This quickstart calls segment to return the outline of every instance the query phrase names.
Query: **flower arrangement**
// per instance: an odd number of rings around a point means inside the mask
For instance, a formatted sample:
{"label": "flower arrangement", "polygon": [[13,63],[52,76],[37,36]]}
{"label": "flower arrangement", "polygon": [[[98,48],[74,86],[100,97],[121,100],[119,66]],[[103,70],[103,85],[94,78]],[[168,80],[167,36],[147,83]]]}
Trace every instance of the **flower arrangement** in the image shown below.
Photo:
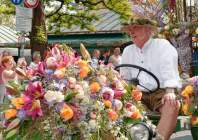
{"label": "flower arrangement", "polygon": [[8,102],[8,106],[3,109],[4,118],[1,130],[5,139],[10,139],[15,138],[35,140],[47,140],[51,139],[61,140],[74,139],[93,140],[130,139],[130,136],[127,135],[127,128],[129,124],[142,121],[144,110],[140,102],[142,94],[137,88],[126,84],[122,79],[117,71],[116,71],[110,66],[99,65],[97,69],[92,68],[89,64],[89,60],[90,56],[82,44],[81,47],[81,51],[83,58],[74,55],[74,51],[70,48],[64,45],[54,45],[43,62],[40,63],[36,69],[28,69],[24,71],[17,69],[17,73],[21,78],[17,81],[9,81],[7,86]]}
{"label": "flower arrangement", "polygon": [[187,81],[188,84],[183,90],[181,94],[181,95],[183,99],[182,112],[186,115],[190,115],[191,119],[191,125],[196,126],[198,126],[198,77],[196,76],[191,78]]}

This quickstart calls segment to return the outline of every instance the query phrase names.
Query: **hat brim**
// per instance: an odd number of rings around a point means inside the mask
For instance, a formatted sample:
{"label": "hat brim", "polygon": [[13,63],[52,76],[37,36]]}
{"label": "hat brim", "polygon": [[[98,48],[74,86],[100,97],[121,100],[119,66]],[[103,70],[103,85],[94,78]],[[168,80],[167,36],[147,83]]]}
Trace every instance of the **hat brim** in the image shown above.
{"label": "hat brim", "polygon": [[122,29],[121,30],[127,33],[131,31],[129,30],[134,30],[136,28],[140,28],[147,27],[151,29],[152,31],[156,31],[157,29],[157,27],[153,25],[147,24],[141,24],[143,25],[137,24],[130,24],[126,25],[127,24],[123,25]]}

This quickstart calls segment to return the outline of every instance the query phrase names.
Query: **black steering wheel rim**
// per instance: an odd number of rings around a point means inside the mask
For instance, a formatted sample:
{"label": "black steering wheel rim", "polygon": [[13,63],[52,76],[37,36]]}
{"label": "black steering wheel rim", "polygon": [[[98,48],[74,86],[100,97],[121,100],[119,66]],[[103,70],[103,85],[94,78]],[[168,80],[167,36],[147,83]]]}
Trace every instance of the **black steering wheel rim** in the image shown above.
{"label": "black steering wheel rim", "polygon": [[115,70],[117,70],[122,67],[130,67],[135,68],[139,70],[139,73],[142,71],[146,72],[148,74],[153,77],[153,78],[156,82],[157,83],[157,87],[154,89],[149,91],[152,93],[157,91],[160,87],[160,83],[158,78],[151,72],[144,68],[143,67],[131,64],[122,64],[117,66],[116,65]]}

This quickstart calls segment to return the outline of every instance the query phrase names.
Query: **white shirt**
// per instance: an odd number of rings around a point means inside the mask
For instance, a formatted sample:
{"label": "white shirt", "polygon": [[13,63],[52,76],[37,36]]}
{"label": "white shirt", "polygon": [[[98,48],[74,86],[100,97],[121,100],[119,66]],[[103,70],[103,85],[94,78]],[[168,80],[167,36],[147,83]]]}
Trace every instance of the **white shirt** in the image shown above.
{"label": "white shirt", "polygon": [[115,67],[121,64],[121,61],[122,57],[120,55],[116,57],[115,55],[111,55],[109,59],[109,62],[113,64]]}
{"label": "white shirt", "polygon": [[[141,49],[134,44],[127,46],[124,50],[122,56],[122,64],[131,64],[143,67],[144,68],[153,73],[159,80],[160,84],[160,88],[173,87],[179,88],[181,87],[178,69],[178,55],[176,50],[167,40],[163,39],[154,39],[150,38],[145,44],[142,49]],[[140,80],[140,84],[146,87],[151,90],[155,88],[157,84],[154,81],[154,79],[144,72],[141,72],[138,79]],[[129,80],[136,77],[138,73],[138,69],[128,68],[121,68],[120,72],[124,79],[128,79]]]}

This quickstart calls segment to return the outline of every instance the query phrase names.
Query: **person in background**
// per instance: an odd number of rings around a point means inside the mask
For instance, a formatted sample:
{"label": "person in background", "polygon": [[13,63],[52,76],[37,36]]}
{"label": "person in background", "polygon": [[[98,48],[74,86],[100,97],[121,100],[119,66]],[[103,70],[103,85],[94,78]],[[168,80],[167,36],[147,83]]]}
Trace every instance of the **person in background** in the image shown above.
{"label": "person in background", "polygon": [[5,68],[2,64],[2,61],[3,57],[8,56],[10,56],[10,53],[6,51],[3,51],[0,55],[0,104],[3,103],[5,90],[5,85],[2,78],[2,74]]}
{"label": "person in background", "polygon": [[91,65],[93,68],[97,68],[99,64],[100,51],[98,49],[94,49],[92,55],[91,61]]}
{"label": "person in background", "polygon": [[13,57],[11,56],[5,56],[3,57],[1,62],[3,67],[4,67],[4,69],[2,73],[2,79],[4,84],[5,84],[10,80],[17,80],[17,75],[15,71],[12,69],[14,68]]}
{"label": "person in background", "polygon": [[103,55],[100,56],[99,61],[100,61],[106,65],[108,64],[110,55],[110,50],[109,49],[105,49]]}
{"label": "person in background", "polygon": [[177,48],[176,48],[178,52],[179,59],[179,63],[181,67],[181,78],[183,79],[190,78],[191,70],[192,57],[191,46],[191,40],[190,31],[186,26],[182,26],[179,33],[177,39],[176,37],[177,44]]}
{"label": "person in background", "polygon": [[40,52],[36,51],[33,53],[33,61],[30,63],[29,68],[34,69],[35,69],[39,66],[38,65],[41,61],[41,57]]}
{"label": "person in background", "polygon": [[26,71],[27,67],[27,63],[25,58],[23,57],[22,57],[18,59],[17,63],[17,67],[18,67]]}
{"label": "person in background", "polygon": [[113,56],[112,54],[109,59],[109,63],[112,63],[114,67],[119,66],[117,65],[121,64],[121,55],[120,54],[121,52],[119,47],[116,47],[113,52]]}
{"label": "person in background", "polygon": [[[180,106],[180,102],[176,99],[177,89],[181,89],[181,84],[178,69],[178,54],[175,48],[171,45],[169,41],[165,39],[153,38],[153,36],[156,30],[157,26],[155,22],[149,19],[142,17],[138,17],[140,18],[132,19],[129,24],[124,26],[123,30],[130,35],[134,43],[134,44],[128,46],[124,49],[122,57],[122,64],[130,64],[139,66],[144,68],[151,72],[158,78],[160,83],[160,87],[157,91],[148,93],[145,89],[139,88],[143,92],[141,101],[152,111],[160,113],[160,120],[156,128],[157,134],[164,140],[168,140],[173,132],[177,122],[177,118]],[[150,76],[145,73],[138,73],[137,69],[120,68],[120,72],[124,79],[130,80],[138,75],[139,75],[139,83],[145,87],[151,90],[156,87]]]}

